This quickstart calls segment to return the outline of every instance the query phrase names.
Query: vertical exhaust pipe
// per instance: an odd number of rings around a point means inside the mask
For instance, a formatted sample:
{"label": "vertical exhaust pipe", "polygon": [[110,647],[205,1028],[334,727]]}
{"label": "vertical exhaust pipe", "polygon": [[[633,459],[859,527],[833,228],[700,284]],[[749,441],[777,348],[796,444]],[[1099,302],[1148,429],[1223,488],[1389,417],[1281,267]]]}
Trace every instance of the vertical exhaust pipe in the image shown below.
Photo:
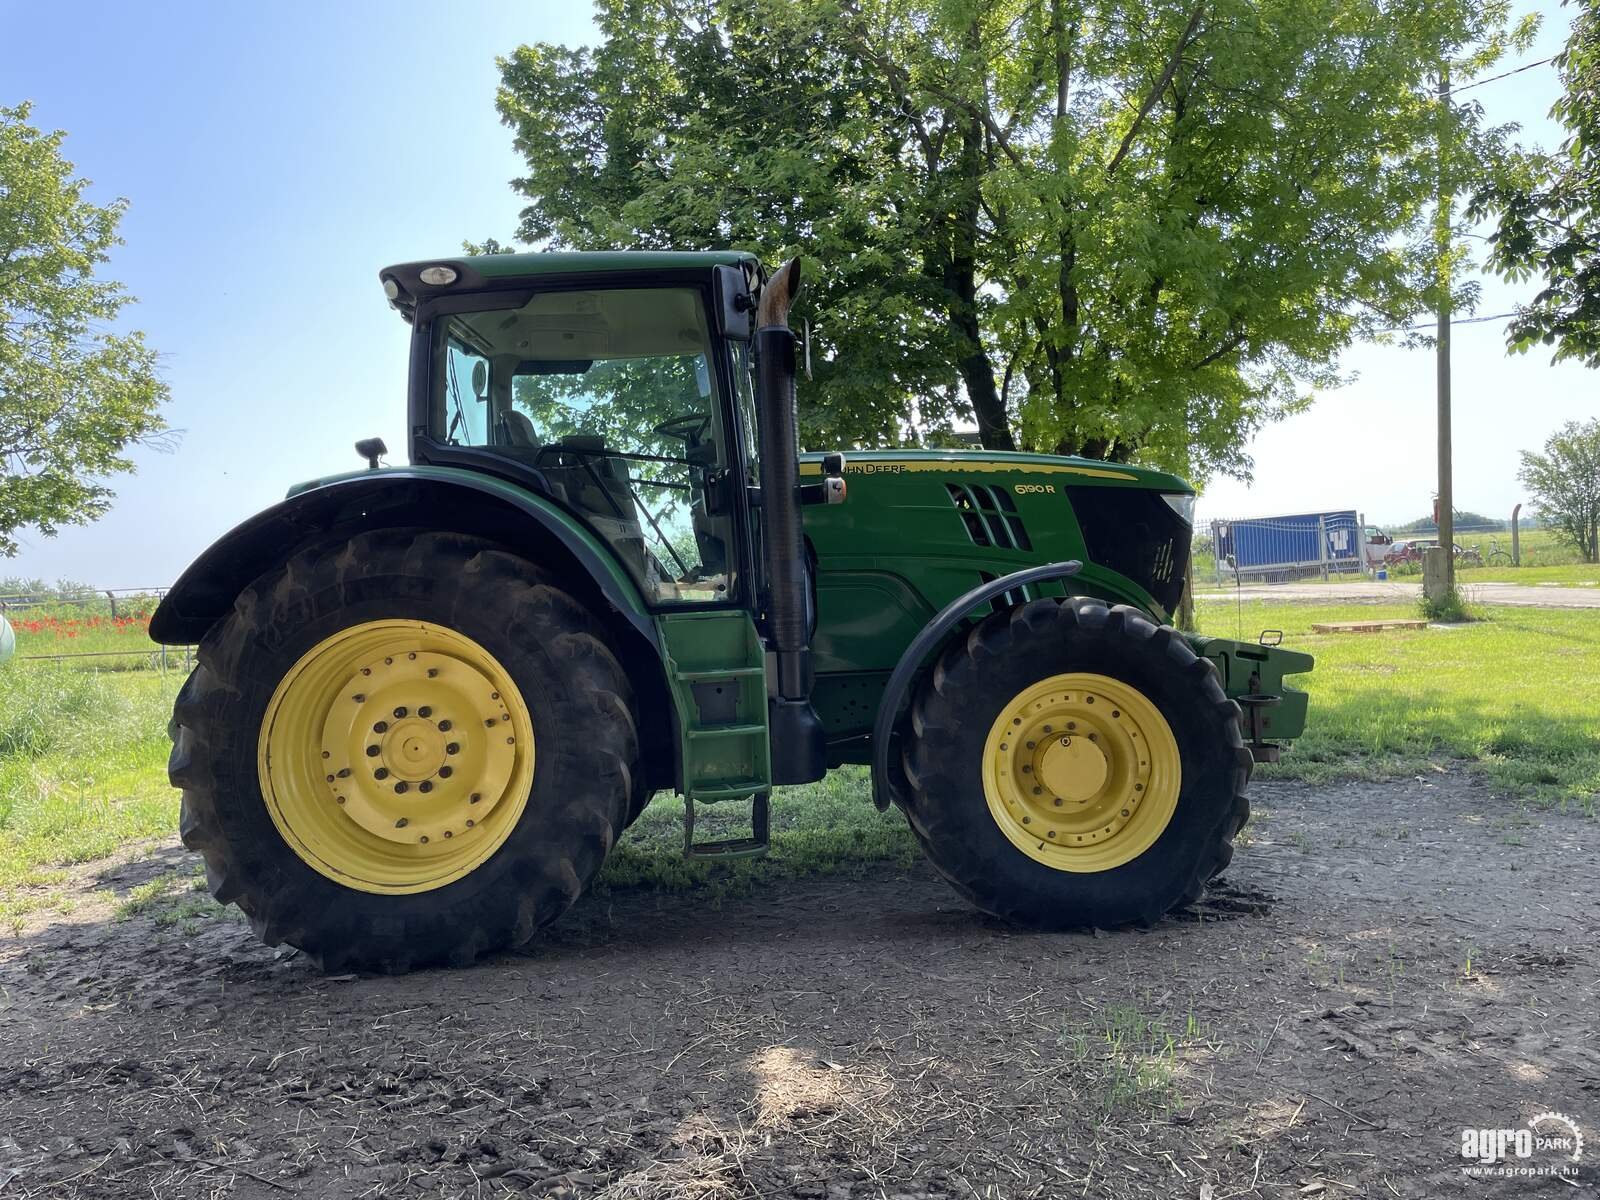
{"label": "vertical exhaust pipe", "polygon": [[795,385],[796,339],[788,324],[788,312],[800,288],[800,260],[794,257],[782,265],[765,284],[758,301],[755,345],[760,413],[762,524],[768,584],[767,623],[775,669],[769,706],[772,783],[802,783],[821,778],[826,770],[825,732],[809,700],[814,676],[810,657],[806,574],[798,470],[798,442]]}
{"label": "vertical exhaust pipe", "polygon": [[795,394],[796,339],[788,324],[788,313],[800,289],[800,259],[786,261],[767,282],[759,298],[755,339],[762,412],[760,432],[763,531],[769,588],[768,626],[777,661],[777,696],[789,700],[808,698],[811,689],[802,524],[799,499],[797,418]]}

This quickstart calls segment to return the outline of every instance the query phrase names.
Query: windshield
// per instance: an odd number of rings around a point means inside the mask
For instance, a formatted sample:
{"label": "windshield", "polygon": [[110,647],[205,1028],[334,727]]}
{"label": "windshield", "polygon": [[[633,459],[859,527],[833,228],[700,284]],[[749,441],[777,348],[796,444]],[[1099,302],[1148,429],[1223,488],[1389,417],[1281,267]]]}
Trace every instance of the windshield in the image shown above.
{"label": "windshield", "polygon": [[438,321],[429,432],[447,445],[479,447],[536,469],[558,498],[609,540],[654,601],[692,603],[728,598],[732,584],[731,528],[718,503],[725,459],[722,409],[716,401],[711,340],[700,293],[692,288],[620,288],[540,293],[520,307],[450,315]]}

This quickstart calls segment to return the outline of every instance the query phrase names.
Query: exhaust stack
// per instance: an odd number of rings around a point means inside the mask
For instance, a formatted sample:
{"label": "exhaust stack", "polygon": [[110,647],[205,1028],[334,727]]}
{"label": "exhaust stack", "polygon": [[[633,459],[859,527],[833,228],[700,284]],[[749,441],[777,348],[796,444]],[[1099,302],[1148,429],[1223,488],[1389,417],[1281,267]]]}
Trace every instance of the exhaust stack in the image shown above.
{"label": "exhaust stack", "polygon": [[762,524],[768,582],[767,625],[775,666],[770,712],[773,783],[797,783],[821,778],[826,771],[824,730],[810,703],[813,674],[810,656],[807,593],[798,470],[798,443],[795,392],[795,337],[788,324],[788,314],[800,286],[801,269],[798,257],[786,261],[765,284],[758,301],[755,346],[761,415]]}

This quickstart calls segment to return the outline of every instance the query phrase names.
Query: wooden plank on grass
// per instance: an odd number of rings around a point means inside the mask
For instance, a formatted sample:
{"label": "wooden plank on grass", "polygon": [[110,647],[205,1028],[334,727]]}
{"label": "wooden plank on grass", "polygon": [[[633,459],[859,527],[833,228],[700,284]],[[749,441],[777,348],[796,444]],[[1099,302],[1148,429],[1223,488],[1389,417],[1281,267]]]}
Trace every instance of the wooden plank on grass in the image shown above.
{"label": "wooden plank on grass", "polygon": [[1423,619],[1378,619],[1367,621],[1312,623],[1311,630],[1317,633],[1353,633],[1380,632],[1388,630],[1412,630],[1425,628],[1429,622]]}

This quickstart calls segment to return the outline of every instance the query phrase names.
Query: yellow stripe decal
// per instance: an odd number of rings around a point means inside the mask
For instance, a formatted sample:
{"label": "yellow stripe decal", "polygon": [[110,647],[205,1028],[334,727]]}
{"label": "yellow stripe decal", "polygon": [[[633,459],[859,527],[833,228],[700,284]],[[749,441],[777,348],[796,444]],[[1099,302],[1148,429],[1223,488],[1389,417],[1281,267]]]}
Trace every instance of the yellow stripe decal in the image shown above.
{"label": "yellow stripe decal", "polygon": [[[963,472],[1049,474],[1064,473],[1091,477],[1135,482],[1140,477],[1123,471],[1061,464],[1017,463],[992,460],[936,460],[846,461],[845,474],[897,474],[909,472]],[[802,462],[799,474],[807,476],[820,476],[823,470],[820,463]]]}

